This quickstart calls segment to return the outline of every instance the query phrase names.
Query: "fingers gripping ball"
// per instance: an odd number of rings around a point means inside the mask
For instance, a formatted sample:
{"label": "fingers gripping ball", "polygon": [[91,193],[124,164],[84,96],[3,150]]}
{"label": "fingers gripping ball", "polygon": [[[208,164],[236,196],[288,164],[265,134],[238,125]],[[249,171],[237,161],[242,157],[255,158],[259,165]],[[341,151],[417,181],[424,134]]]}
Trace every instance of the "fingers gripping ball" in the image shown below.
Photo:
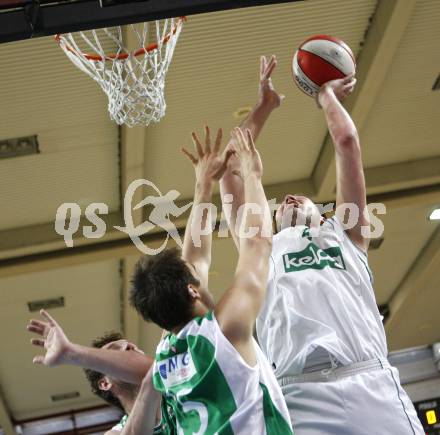
{"label": "fingers gripping ball", "polygon": [[337,38],[326,35],[315,35],[304,42],[294,54],[292,62],[292,69],[294,81],[303,92],[314,98],[322,85],[328,81],[342,78],[354,73],[356,68],[356,64],[354,56],[349,46]]}

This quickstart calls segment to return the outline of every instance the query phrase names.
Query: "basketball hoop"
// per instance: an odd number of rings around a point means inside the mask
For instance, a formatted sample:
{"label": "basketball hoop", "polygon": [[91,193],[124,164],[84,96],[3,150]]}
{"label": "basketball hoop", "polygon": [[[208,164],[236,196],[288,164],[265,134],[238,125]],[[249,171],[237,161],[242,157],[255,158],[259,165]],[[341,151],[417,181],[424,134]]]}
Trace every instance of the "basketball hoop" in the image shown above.
{"label": "basketball hoop", "polygon": [[[137,125],[149,125],[151,121],[157,122],[165,115],[166,105],[164,95],[165,79],[185,17],[158,20],[153,22],[126,26],[125,33],[120,26],[95,30],[59,35],[55,37],[60,46],[69,58],[76,66],[95,80],[101,87],[108,97],[108,108],[111,119],[120,125],[124,124],[130,127]],[[131,38],[139,48],[130,51],[127,42]]]}

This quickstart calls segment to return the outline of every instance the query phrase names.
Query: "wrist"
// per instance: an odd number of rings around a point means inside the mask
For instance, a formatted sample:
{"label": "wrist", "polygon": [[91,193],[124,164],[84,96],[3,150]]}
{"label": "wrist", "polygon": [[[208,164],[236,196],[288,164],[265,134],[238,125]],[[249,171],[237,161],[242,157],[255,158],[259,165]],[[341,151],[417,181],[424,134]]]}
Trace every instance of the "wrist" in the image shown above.
{"label": "wrist", "polygon": [[199,193],[204,196],[213,194],[212,193],[213,187],[213,181],[211,180],[206,180],[202,181],[197,181],[196,184],[195,191]]}
{"label": "wrist", "polygon": [[324,108],[332,94],[334,95],[334,93],[331,87],[326,84],[324,84],[321,88],[317,95],[316,101],[318,105],[319,108]]}
{"label": "wrist", "polygon": [[279,103],[277,103],[274,99],[268,98],[260,97],[254,109],[254,113],[260,114],[265,116],[269,116],[272,111],[278,107],[279,107]]}
{"label": "wrist", "polygon": [[244,172],[243,175],[244,180],[255,181],[261,181],[262,177],[262,174],[252,170],[248,172]]}
{"label": "wrist", "polygon": [[78,344],[71,343],[69,342],[65,347],[65,348],[62,354],[61,363],[66,364],[70,364],[74,365],[76,364],[81,365],[82,346]]}

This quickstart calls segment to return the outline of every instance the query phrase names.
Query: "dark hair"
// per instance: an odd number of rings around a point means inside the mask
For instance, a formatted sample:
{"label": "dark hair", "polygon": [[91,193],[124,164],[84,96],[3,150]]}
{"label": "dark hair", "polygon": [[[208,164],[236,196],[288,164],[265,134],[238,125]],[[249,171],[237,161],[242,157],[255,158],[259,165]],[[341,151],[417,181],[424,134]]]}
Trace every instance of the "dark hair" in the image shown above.
{"label": "dark hair", "polygon": [[158,254],[150,257],[144,256],[137,263],[132,278],[132,288],[130,298],[131,304],[146,321],[152,321],[164,329],[169,330],[189,322],[192,317],[193,303],[188,292],[188,285],[191,284],[196,286],[200,285],[199,281],[194,277],[187,265],[181,257],[181,253],[177,248],[165,250]]}
{"label": "dark hair", "polygon": [[[88,369],[84,369],[85,374],[91,386],[92,392],[110,404],[117,407],[125,412],[124,408],[118,398],[109,390],[105,391],[99,388],[99,382],[105,375],[99,372],[92,370]],[[113,342],[124,339],[120,333],[116,332],[108,332],[92,341],[92,346],[95,348],[101,348],[107,344]]]}

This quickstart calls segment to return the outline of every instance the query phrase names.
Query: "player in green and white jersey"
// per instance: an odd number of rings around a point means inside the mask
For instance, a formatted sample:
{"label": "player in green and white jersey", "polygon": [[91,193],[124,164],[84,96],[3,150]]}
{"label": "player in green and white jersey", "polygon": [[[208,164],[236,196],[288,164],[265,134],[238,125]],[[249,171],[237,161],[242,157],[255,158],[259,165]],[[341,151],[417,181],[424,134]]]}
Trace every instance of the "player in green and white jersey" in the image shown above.
{"label": "player in green and white jersey", "polygon": [[[93,340],[92,347],[84,346],[71,342],[58,322],[45,310],[41,310],[41,314],[46,320],[32,319],[26,328],[31,332],[36,333],[39,337],[31,340],[34,345],[44,347],[46,354],[33,357],[33,363],[52,367],[62,365],[73,365],[83,368],[92,390],[96,395],[125,413],[121,421],[110,430],[105,435],[125,435],[126,431],[127,415],[131,413],[142,384],[144,392],[146,386],[142,382],[152,365],[153,359],[145,354],[134,344],[125,339],[120,333],[112,332],[106,334]],[[154,435],[169,435],[175,433],[172,413],[165,409],[160,410],[160,396],[155,392],[143,397],[143,410],[148,409],[156,425]]]}
{"label": "player in green and white jersey", "polygon": [[[173,411],[161,397],[159,393],[154,389],[152,380],[153,368],[152,366],[143,380],[138,394],[136,400],[131,408],[130,415],[125,415],[117,426],[113,427],[111,432],[105,435],[115,434],[122,435],[177,435],[177,430]],[[157,424],[157,409],[160,402],[161,419]]]}
{"label": "player in green and white jersey", "polygon": [[[269,256],[271,251],[272,233],[270,212],[261,182],[262,166],[259,154],[254,145],[250,132],[236,129],[232,132],[235,147],[222,157],[220,153],[221,129],[216,136],[215,144],[211,145],[209,130],[206,126],[205,146],[193,132],[197,156],[183,150],[195,166],[196,184],[192,213],[187,225],[182,253],[177,250],[166,250],[150,258],[144,257],[138,262],[133,278],[132,303],[145,320],[154,322],[170,332],[158,345],[154,370],[154,385],[175,413],[178,434],[290,435],[292,431],[286,404],[270,366],[253,338],[255,320],[265,299]],[[206,231],[206,224],[211,222],[211,196],[214,183],[221,178],[226,169],[228,160],[234,153],[239,160],[245,187],[245,199],[248,204],[243,210],[244,229],[240,234],[239,260],[231,284],[216,306],[208,287],[208,274],[211,258],[212,231]]]}

